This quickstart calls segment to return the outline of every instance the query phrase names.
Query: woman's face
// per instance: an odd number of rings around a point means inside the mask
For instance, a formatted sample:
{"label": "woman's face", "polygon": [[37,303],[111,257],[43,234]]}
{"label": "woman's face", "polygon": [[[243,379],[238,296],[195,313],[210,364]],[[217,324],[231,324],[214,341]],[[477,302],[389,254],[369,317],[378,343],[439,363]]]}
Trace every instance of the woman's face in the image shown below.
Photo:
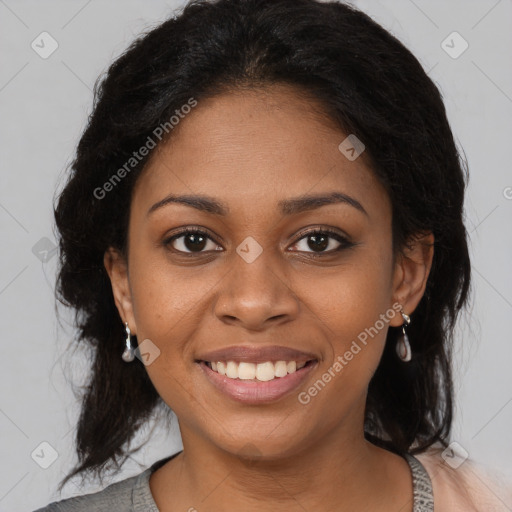
{"label": "woman's face", "polygon": [[[140,343],[150,339],[147,371],[159,395],[178,416],[184,442],[192,436],[235,455],[249,447],[270,458],[294,454],[332,435],[361,436],[367,387],[381,357],[388,327],[402,325],[397,300],[408,314],[419,300],[421,290],[408,301],[402,266],[392,267],[391,204],[385,191],[365,164],[364,155],[350,160],[338,147],[347,136],[321,118],[318,105],[300,98],[288,86],[274,86],[263,91],[231,93],[202,101],[181,121],[171,142],[156,154],[137,182],[130,211],[128,273],[124,275],[122,261],[116,259],[111,274],[118,308]],[[291,359],[308,365],[292,374],[267,381],[235,379],[215,373],[202,362],[210,352],[234,347],[251,348],[254,352],[237,351],[211,359],[243,361],[240,371],[247,377],[255,369],[263,379],[270,378],[253,363]],[[201,208],[174,201],[156,205],[170,196],[200,196],[221,205],[218,209],[204,202]],[[331,196],[335,193],[350,200],[302,202],[308,196]],[[185,227],[199,228],[208,235],[185,235],[169,240]],[[302,355],[280,352],[275,346],[301,351]],[[315,230],[329,233],[306,236]],[[258,350],[271,348],[270,352],[261,354]]]}

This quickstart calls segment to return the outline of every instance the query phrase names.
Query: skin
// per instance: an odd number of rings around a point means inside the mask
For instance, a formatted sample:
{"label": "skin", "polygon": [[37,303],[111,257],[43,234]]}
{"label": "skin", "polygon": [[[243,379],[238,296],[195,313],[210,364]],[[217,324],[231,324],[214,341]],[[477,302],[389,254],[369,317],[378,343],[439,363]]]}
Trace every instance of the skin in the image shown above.
{"label": "skin", "polygon": [[[158,149],[137,182],[130,207],[128,258],[110,247],[104,259],[120,315],[140,341],[150,339],[161,353],[146,369],[158,393],[178,417],[185,451],[151,475],[150,489],[161,512],[192,510],[217,512],[237,510],[266,512],[281,507],[288,511],[412,510],[412,480],[405,460],[366,441],[362,433],[368,383],[379,364],[389,326],[400,327],[404,321],[397,313],[340,372],[306,406],[298,402],[297,392],[305,390],[324,374],[360,334],[397,302],[411,316],[423,295],[433,256],[433,234],[423,234],[393,262],[391,246],[391,204],[387,194],[370,169],[364,154],[350,162],[337,148],[346,136],[322,114],[321,106],[286,84],[261,89],[230,92],[202,101],[181,121],[168,144]],[[245,343],[286,346],[317,354],[318,364],[300,390],[266,405],[249,405],[236,402],[213,388],[194,361],[201,352]],[[345,203],[330,204],[291,215],[282,215],[277,202],[306,194],[343,192],[361,203],[368,215]],[[149,208],[169,194],[205,194],[225,204],[230,212],[223,217],[172,202],[148,215]],[[216,237],[191,258],[170,250],[190,250],[182,238],[166,246],[164,241],[184,226],[200,226]],[[325,255],[312,259],[317,250],[299,230],[331,227],[355,244],[334,253],[340,243],[331,238]],[[235,250],[250,235],[264,250],[250,265]]]}

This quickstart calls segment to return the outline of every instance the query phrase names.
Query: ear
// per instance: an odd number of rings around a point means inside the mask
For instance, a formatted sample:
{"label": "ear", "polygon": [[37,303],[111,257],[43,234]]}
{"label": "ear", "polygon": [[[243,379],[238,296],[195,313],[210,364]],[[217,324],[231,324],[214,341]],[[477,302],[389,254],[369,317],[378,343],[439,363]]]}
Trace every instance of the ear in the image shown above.
{"label": "ear", "polygon": [[[393,280],[393,297],[392,304],[399,303],[402,307],[404,313],[410,315],[415,309],[423,296],[431,267],[434,253],[434,235],[431,231],[424,233],[417,233],[410,237],[406,245],[398,256],[395,265]],[[398,327],[403,324],[403,319],[398,309],[396,313],[390,321],[390,325]]]}
{"label": "ear", "polygon": [[129,283],[128,266],[126,259],[119,250],[109,247],[104,255],[104,265],[110,279],[116,306],[123,323],[127,322],[132,334],[136,335],[136,325],[133,310],[132,296]]}

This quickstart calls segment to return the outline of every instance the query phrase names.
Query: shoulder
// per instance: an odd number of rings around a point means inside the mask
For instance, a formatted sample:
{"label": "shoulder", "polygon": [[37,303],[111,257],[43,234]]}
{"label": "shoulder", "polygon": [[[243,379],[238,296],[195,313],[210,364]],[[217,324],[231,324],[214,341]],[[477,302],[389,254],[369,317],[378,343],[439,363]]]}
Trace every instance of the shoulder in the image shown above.
{"label": "shoulder", "polygon": [[138,479],[141,475],[137,475],[114,483],[102,490],[97,492],[80,496],[65,499],[57,502],[53,502],[45,507],[38,509],[34,512],[111,512],[128,512],[132,510],[132,491]]}
{"label": "shoulder", "polygon": [[423,464],[429,475],[432,483],[436,512],[480,512],[484,511],[501,512],[508,512],[512,503],[512,482],[506,480],[505,476],[488,469],[469,459],[464,460],[459,466],[461,459],[455,460],[447,454],[443,457],[444,448],[435,447],[414,456]]}

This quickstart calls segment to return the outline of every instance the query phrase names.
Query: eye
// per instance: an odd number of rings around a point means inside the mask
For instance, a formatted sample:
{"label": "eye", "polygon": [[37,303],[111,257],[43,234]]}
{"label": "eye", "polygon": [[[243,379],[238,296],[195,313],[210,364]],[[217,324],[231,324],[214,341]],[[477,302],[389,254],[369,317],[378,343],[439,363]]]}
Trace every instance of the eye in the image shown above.
{"label": "eye", "polygon": [[298,241],[293,244],[292,248],[297,247],[299,252],[310,252],[320,254],[336,252],[353,245],[348,239],[339,233],[333,230],[325,228],[320,229],[315,229],[305,233],[304,232],[300,233],[301,237]]}
{"label": "eye", "polygon": [[199,253],[214,250],[218,250],[218,244],[204,231],[197,229],[192,229],[188,228],[168,238],[163,242],[166,246],[170,245],[174,251],[188,254],[193,253]]}
{"label": "eye", "polygon": [[[335,231],[327,228],[321,228],[299,233],[300,238],[290,247],[300,252],[309,252],[315,255],[330,254],[354,245],[346,237]],[[164,240],[164,246],[170,246],[174,252],[186,254],[201,253],[211,251],[217,251],[222,249],[207,232],[196,228],[186,228],[179,232]]]}

